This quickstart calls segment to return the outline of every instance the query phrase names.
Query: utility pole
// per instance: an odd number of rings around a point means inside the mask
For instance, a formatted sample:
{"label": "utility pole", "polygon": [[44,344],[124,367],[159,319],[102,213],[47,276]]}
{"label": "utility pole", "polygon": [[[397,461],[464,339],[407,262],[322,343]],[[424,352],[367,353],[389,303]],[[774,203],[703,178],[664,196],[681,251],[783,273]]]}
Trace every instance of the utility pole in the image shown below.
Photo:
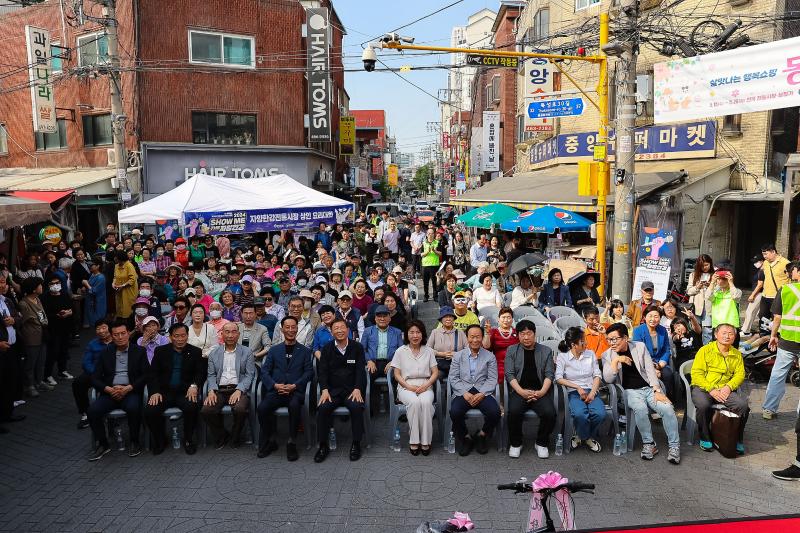
{"label": "utility pole", "polygon": [[108,70],[109,78],[111,102],[111,115],[116,174],[119,185],[121,199],[124,204],[131,200],[130,189],[127,178],[127,156],[125,148],[125,122],[127,118],[124,112],[121,95],[120,62],[118,52],[118,40],[116,12],[116,0],[107,0],[106,5],[107,14],[106,18],[107,22],[106,31],[110,66]]}
{"label": "utility pole", "polygon": [[635,137],[636,104],[635,95],[638,46],[636,37],[638,14],[638,0],[622,0],[619,13],[624,36],[629,42],[620,49],[615,82],[617,86],[616,119],[616,153],[614,243],[612,287],[614,297],[630,302],[633,282],[633,252],[632,247],[634,206],[636,202],[635,183],[635,154],[636,150]]}

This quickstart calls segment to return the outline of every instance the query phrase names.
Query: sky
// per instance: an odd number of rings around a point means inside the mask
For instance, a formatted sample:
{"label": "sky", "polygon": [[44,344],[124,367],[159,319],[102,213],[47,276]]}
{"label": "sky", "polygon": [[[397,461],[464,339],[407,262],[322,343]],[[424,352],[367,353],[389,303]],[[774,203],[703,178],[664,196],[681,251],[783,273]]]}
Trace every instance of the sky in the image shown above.
{"label": "sky", "polygon": [[[350,96],[350,109],[385,109],[390,133],[397,138],[398,151],[418,154],[422,147],[435,141],[438,135],[427,128],[428,121],[440,121],[439,104],[435,99],[390,72],[364,72],[361,58],[362,42],[372,40],[392,30],[433,12],[458,0],[404,0],[398,1],[378,0],[370,2],[362,0],[334,0],[334,7],[348,33],[344,41],[345,88]],[[497,12],[500,0],[463,0],[453,6],[399,31],[401,35],[415,38],[417,43],[423,42],[435,46],[449,46],[452,26],[466,25],[467,17],[486,7]],[[376,50],[379,59],[392,67],[449,64],[450,54],[403,57],[400,52],[392,50]],[[412,71],[399,74],[436,97],[439,89],[447,87],[447,70]],[[376,68],[382,68],[379,62]]]}

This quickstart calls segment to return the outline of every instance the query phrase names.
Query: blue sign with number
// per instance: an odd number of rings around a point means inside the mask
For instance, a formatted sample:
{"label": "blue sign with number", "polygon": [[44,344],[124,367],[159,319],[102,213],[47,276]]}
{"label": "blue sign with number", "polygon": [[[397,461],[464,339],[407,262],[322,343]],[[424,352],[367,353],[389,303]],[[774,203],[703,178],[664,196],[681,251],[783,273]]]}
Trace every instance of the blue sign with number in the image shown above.
{"label": "blue sign with number", "polygon": [[568,99],[556,99],[535,101],[529,104],[528,109],[528,117],[534,119],[581,115],[585,106],[582,98],[572,98]]}

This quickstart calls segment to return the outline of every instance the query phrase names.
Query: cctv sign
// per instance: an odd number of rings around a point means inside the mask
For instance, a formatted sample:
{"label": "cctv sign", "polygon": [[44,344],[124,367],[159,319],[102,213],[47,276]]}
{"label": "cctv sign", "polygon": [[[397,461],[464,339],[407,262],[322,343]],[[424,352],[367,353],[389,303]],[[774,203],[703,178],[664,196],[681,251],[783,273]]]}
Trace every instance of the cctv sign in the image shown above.
{"label": "cctv sign", "polygon": [[330,59],[329,55],[330,43],[329,13],[327,8],[307,8],[306,13],[307,41],[307,74],[308,94],[309,140],[315,142],[328,142],[332,140],[331,129],[331,99],[332,91],[330,73]]}

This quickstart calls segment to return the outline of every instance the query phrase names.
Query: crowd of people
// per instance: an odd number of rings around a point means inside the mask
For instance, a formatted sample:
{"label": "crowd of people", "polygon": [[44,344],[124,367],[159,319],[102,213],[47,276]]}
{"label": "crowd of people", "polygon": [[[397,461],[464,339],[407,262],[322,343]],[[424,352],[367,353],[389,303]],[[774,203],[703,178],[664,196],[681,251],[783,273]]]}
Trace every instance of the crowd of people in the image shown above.
{"label": "crowd of people", "polygon": [[[98,445],[90,459],[98,460],[111,450],[104,419],[113,408],[126,411],[132,457],[141,453],[140,428],[144,422],[152,434],[151,452],[158,455],[168,446],[163,411],[174,406],[183,412],[182,444],[187,454],[195,453],[198,418],[203,417],[217,448],[240,445],[249,409],[256,409],[259,418],[258,457],[275,452],[275,410],[288,407],[290,426],[286,457],[297,460],[296,434],[304,430],[301,414],[309,383],[316,413],[317,463],[327,458],[334,410],[343,406],[349,411],[352,429],[351,460],[360,459],[367,386],[392,386],[407,409],[410,454],[431,453],[436,381],[446,383],[448,411],[459,454],[484,453],[502,417],[506,417],[510,457],[521,456],[523,413],[533,409],[540,421],[534,446],[538,457],[547,458],[555,424],[554,387],[563,387],[576,432],[567,446],[601,452],[600,432],[607,415],[602,388],[619,385],[643,442],[641,457],[649,461],[659,452],[651,430],[650,411],[658,413],[667,435],[668,461],[680,463],[680,441],[674,403],[683,401],[676,374],[683,363],[692,360],[690,396],[696,407],[701,450],[713,450],[709,426],[714,404],[723,404],[742,419],[736,449],[742,454],[749,403],[741,388],[745,375],[743,355],[762,347],[778,351],[762,410],[764,419],[774,419],[785,388],[785,379],[800,354],[800,318],[795,310],[800,298],[800,264],[790,263],[767,244],[753,261],[756,273],[743,324],[740,319],[741,290],[734,285],[732,272],[701,254],[689,279],[686,299],[655,300],[653,283],[644,281],[631,302],[604,299],[598,290],[599,277],[590,271],[569,285],[558,268],[509,273],[508,265],[527,252],[518,234],[507,239],[485,234],[474,237],[452,225],[421,224],[383,214],[369,218],[360,213],[353,224],[320,225],[316,232],[283,231],[237,238],[200,236],[162,241],[137,229],[121,236],[112,224],[98,242],[85,243],[79,234],[73,241],[31,248],[16,268],[0,256],[0,351],[3,356],[1,423],[20,420],[13,407],[71,381],[81,429],[91,427]],[[571,307],[583,323],[559,331],[559,344],[537,342],[537,330],[553,308]],[[439,304],[439,321],[431,328],[413,317],[418,277],[425,302],[433,300]],[[95,337],[85,348],[79,376],[68,371],[69,350],[83,328],[94,327]],[[470,434],[464,419],[471,408],[480,410],[485,421],[478,431]],[[800,478],[800,448],[797,462],[777,476]],[[230,405],[234,424],[226,431],[221,408]],[[263,389],[257,406],[251,392],[258,381]]]}

